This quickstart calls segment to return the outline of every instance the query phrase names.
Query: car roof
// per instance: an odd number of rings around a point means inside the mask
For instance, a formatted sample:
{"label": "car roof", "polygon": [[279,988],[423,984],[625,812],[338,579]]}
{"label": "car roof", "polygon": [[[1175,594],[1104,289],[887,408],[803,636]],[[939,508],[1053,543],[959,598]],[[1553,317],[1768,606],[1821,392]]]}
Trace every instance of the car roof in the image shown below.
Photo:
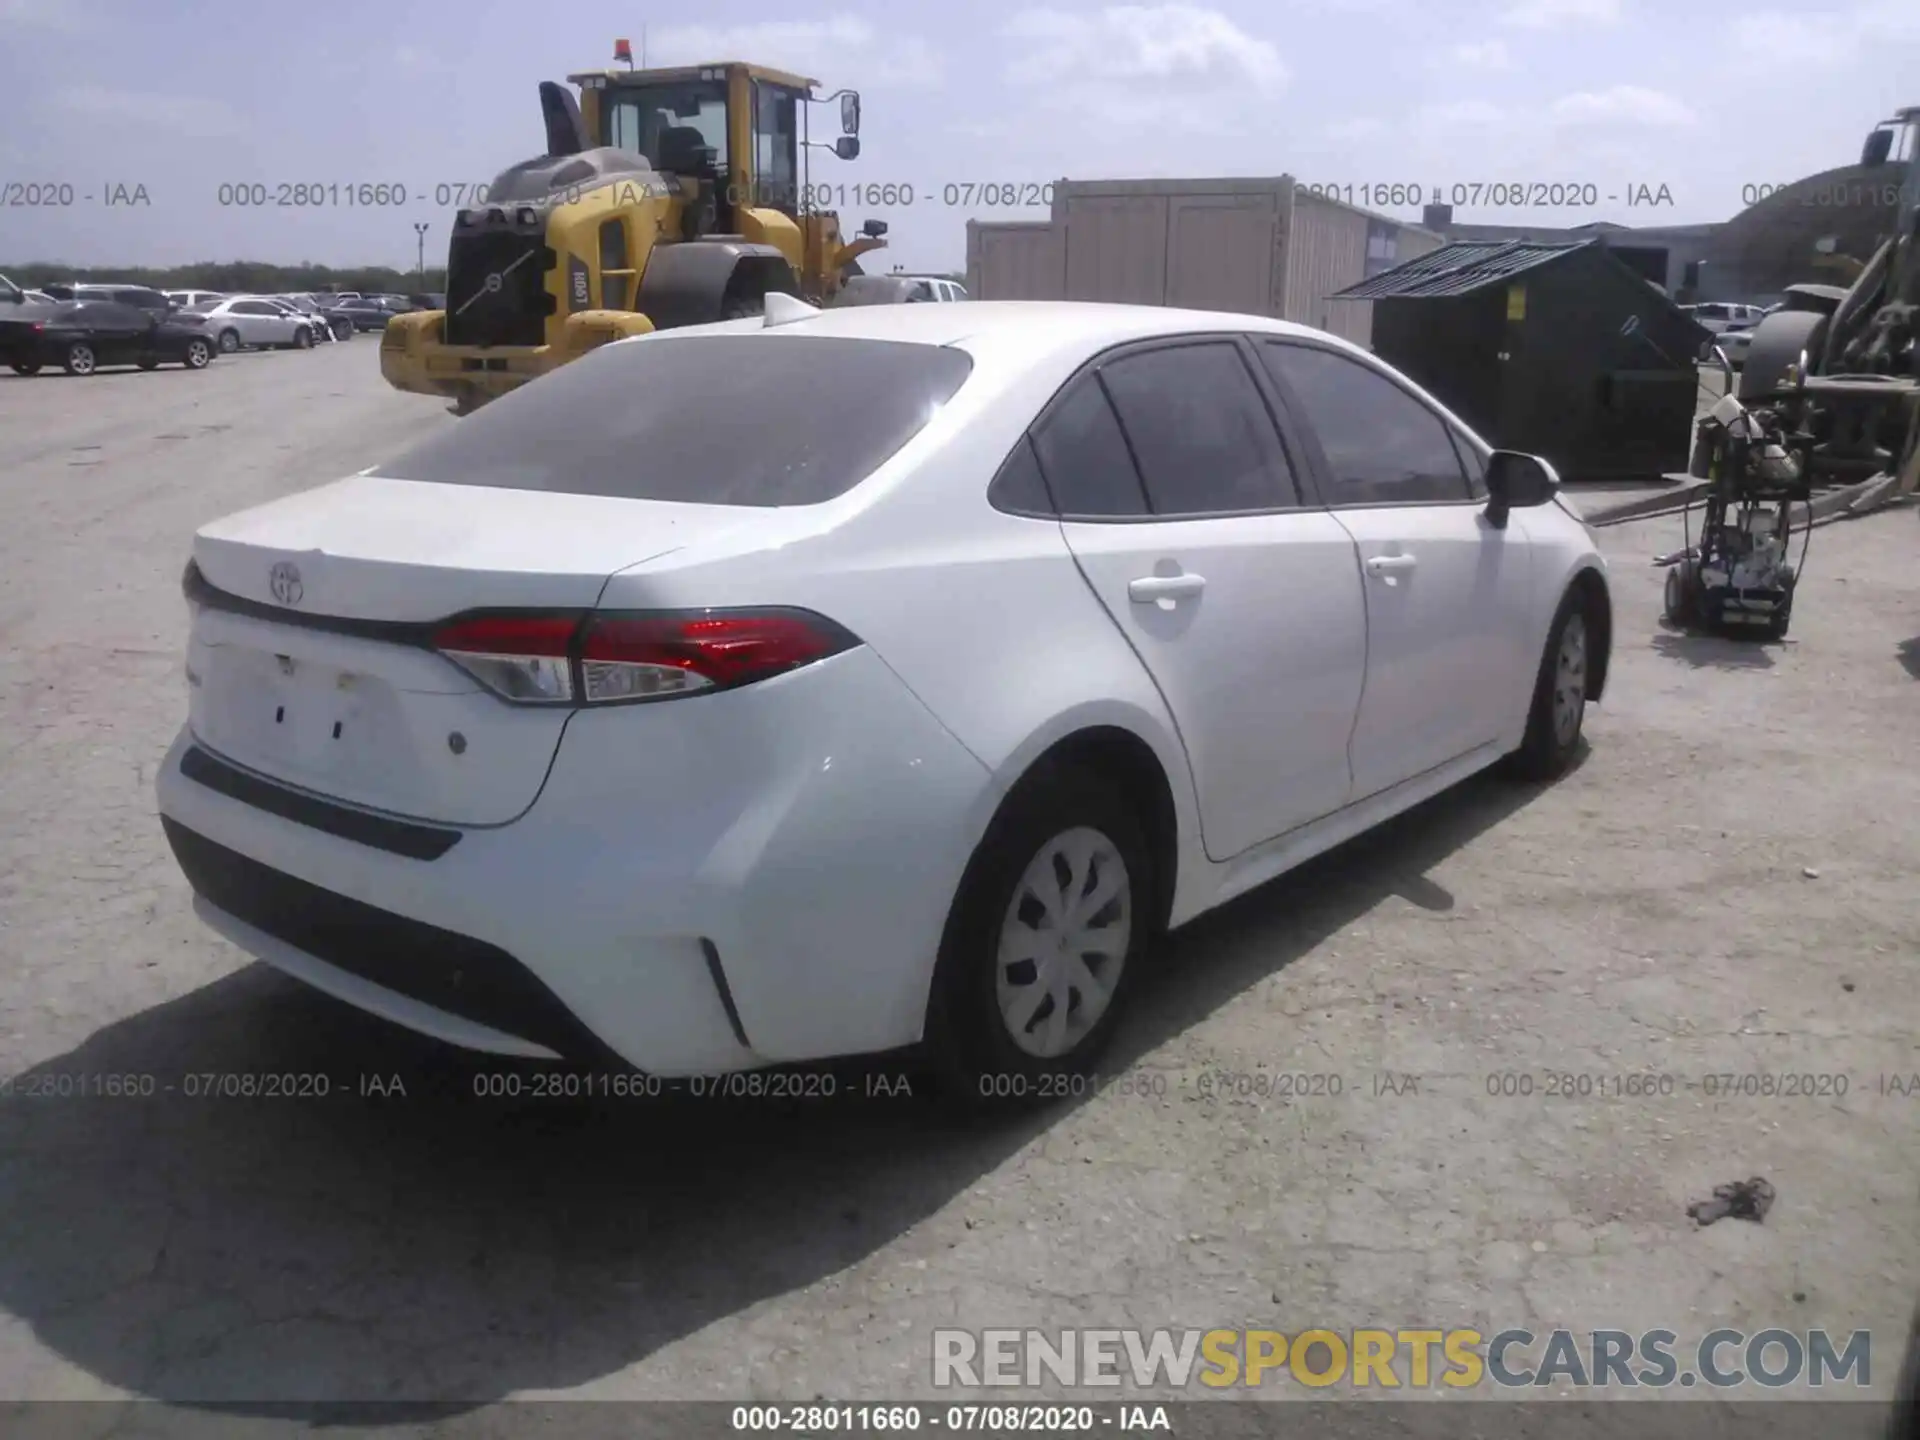
{"label": "car roof", "polygon": [[1259,332],[1310,337],[1345,345],[1327,332],[1267,317],[1224,312],[1091,302],[986,300],[959,307],[908,305],[847,306],[771,327],[756,319],[666,330],[636,339],[643,343],[667,342],[682,336],[729,333],[859,338],[937,345],[955,345],[964,342],[1011,339],[1049,350],[1078,347],[1094,350],[1129,340],[1203,332]]}

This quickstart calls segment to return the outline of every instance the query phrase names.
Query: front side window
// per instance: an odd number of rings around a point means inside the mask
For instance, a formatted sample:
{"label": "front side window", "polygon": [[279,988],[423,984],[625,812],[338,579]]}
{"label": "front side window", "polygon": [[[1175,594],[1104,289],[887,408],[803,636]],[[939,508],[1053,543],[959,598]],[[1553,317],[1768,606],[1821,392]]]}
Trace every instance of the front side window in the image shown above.
{"label": "front side window", "polygon": [[721,82],[691,82],[627,87],[603,91],[603,143],[645,157],[655,170],[672,173],[694,173],[694,151],[703,148],[713,151],[712,174],[725,175],[728,165],[726,86]]}
{"label": "front side window", "polygon": [[1349,357],[1322,348],[1290,343],[1266,342],[1259,348],[1277,383],[1297,406],[1300,420],[1318,437],[1335,488],[1327,498],[1333,505],[1434,503],[1466,500],[1472,497],[1460,458],[1442,418],[1382,374]]}
{"label": "front side window", "polygon": [[671,334],[601,347],[532,384],[511,392],[373,472],[389,479],[711,505],[777,507],[824,503],[854,488],[924,428],[972,372],[972,358],[953,347],[841,337],[753,334],[682,338]]}

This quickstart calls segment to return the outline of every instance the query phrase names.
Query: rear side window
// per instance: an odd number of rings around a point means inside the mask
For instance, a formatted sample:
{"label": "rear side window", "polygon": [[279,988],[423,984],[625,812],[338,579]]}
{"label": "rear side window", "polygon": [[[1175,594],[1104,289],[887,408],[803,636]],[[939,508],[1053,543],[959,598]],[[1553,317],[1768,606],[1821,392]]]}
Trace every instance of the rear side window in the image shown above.
{"label": "rear side window", "polygon": [[1127,517],[1148,515],[1150,510],[1127,444],[1104,392],[1095,376],[1085,375],[1075,382],[1034,433],[1034,445],[1049,490],[1061,516]]}
{"label": "rear side window", "polygon": [[1299,504],[1298,494],[1270,413],[1236,345],[1229,342],[1174,345],[1125,355],[1103,366],[1100,372],[1137,462],[1152,511],[1158,515],[1189,515],[1267,510]]}
{"label": "rear side window", "polygon": [[1268,342],[1259,348],[1281,388],[1297,401],[1300,418],[1318,438],[1335,488],[1326,498],[1334,505],[1373,504],[1425,504],[1468,500],[1471,496],[1459,456],[1442,418],[1381,373],[1353,359],[1320,347]]}
{"label": "rear side window", "polygon": [[973,361],[964,351],[930,345],[840,337],[750,335],[666,337],[608,345],[491,403],[373,472],[382,476],[426,482],[701,504],[771,507],[819,504],[850,491],[920,432],[969,377]]}

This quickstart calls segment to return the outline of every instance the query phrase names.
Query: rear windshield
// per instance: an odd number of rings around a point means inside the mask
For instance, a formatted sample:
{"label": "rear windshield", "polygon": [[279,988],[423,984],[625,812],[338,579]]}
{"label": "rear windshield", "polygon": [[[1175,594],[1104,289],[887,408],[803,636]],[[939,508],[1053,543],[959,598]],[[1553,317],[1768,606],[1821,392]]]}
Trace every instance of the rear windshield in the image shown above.
{"label": "rear windshield", "polygon": [[920,344],[837,337],[741,335],[644,340],[607,346],[497,400],[373,472],[418,481],[678,502],[766,507],[817,504],[853,488],[918,433],[967,378],[973,363],[963,351]]}

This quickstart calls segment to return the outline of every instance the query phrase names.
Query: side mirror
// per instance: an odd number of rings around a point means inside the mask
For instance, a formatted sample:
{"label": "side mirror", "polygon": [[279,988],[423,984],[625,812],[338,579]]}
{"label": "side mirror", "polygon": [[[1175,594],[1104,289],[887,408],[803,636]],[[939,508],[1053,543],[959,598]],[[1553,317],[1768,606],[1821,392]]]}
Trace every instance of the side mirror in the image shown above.
{"label": "side mirror", "polygon": [[833,150],[837,157],[844,161],[849,161],[857,158],[860,153],[860,140],[855,136],[848,134],[841,137],[834,142]]}
{"label": "side mirror", "polygon": [[849,136],[857,136],[860,128],[861,106],[858,92],[848,91],[840,97],[840,114],[842,131]]}
{"label": "side mirror", "polygon": [[1875,130],[1869,134],[1863,146],[1860,163],[1864,167],[1877,167],[1885,164],[1890,155],[1895,133],[1893,129],[1883,127]]}
{"label": "side mirror", "polygon": [[1490,455],[1485,474],[1489,500],[1485,513],[1493,528],[1505,529],[1511,509],[1533,508],[1550,503],[1561,485],[1557,475],[1547,462],[1536,456],[1516,451],[1496,450]]}

